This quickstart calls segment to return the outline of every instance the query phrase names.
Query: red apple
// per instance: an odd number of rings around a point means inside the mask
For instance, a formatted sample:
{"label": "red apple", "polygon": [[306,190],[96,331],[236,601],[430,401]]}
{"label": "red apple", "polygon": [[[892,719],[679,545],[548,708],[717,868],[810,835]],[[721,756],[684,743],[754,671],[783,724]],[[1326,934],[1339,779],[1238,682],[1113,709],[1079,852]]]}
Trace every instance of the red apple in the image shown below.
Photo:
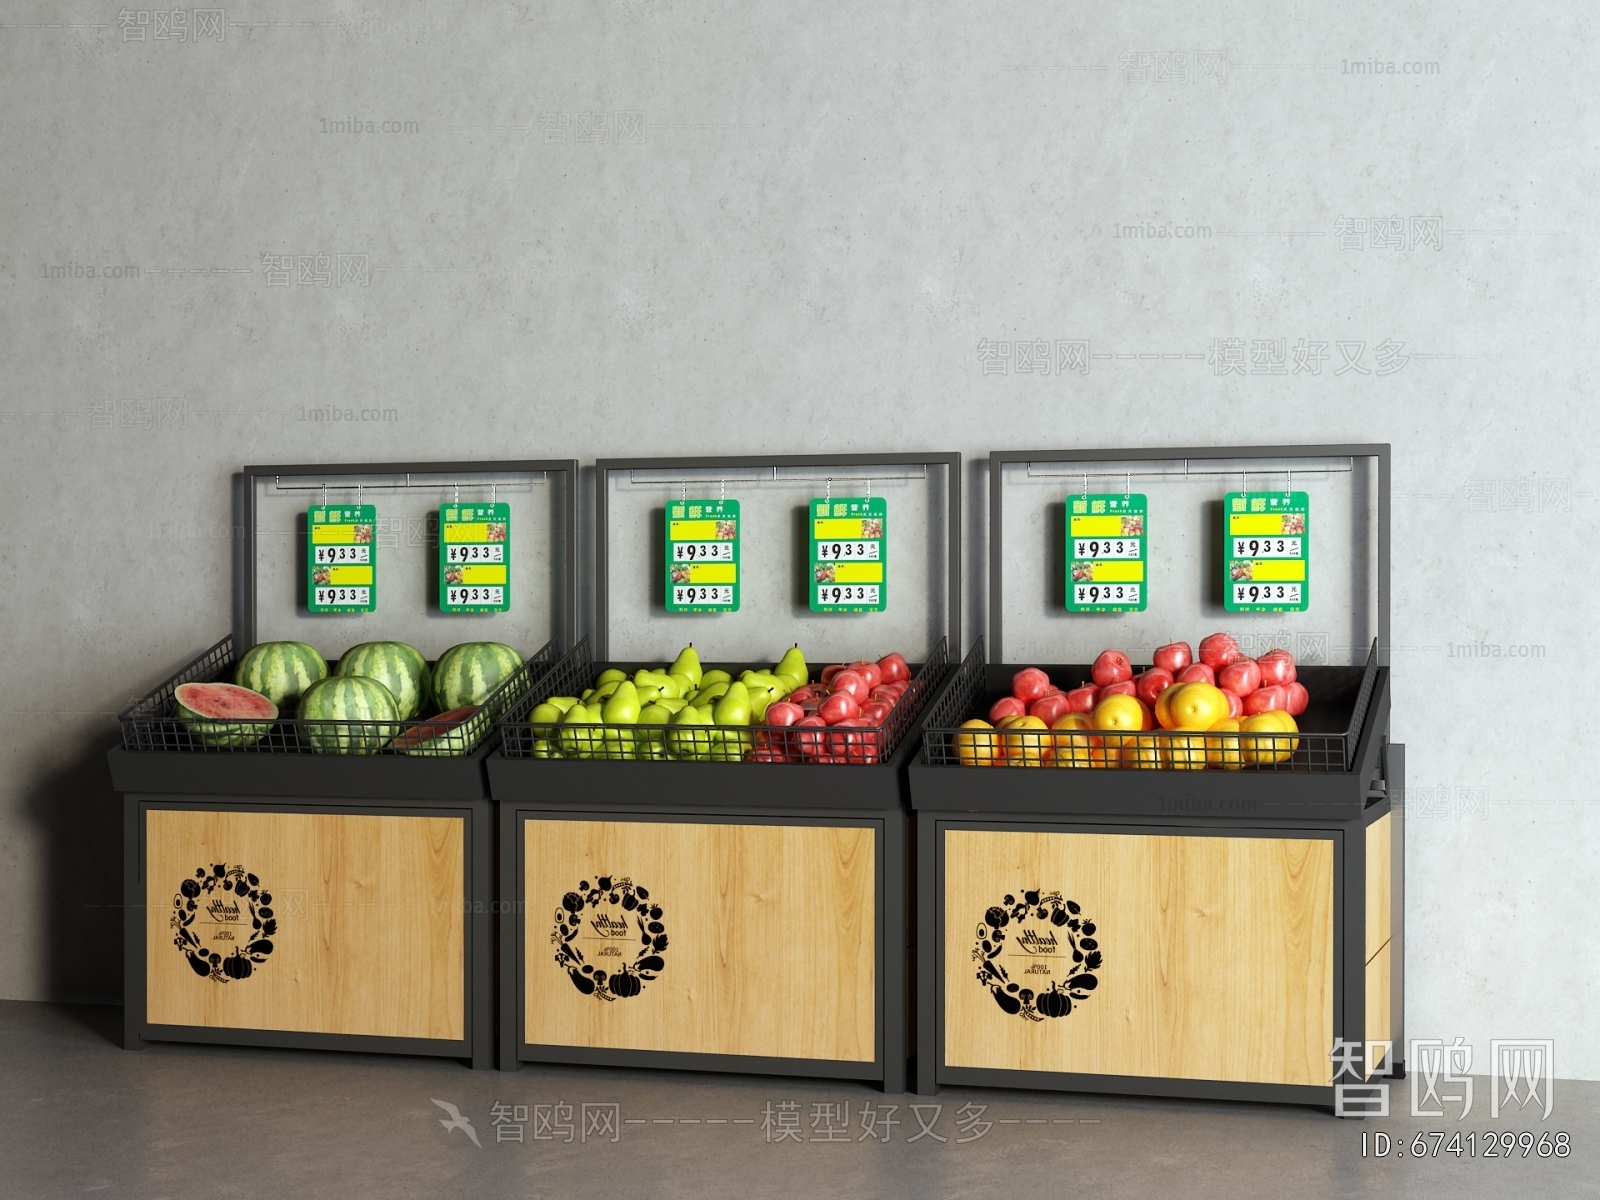
{"label": "red apple", "polygon": [[831,686],[833,693],[849,692],[857,703],[867,698],[870,690],[864,677],[851,669],[843,669],[832,677]]}
{"label": "red apple", "polygon": [[820,716],[809,715],[796,723],[797,732],[791,735],[803,755],[809,759],[823,752],[825,734],[815,731],[825,727],[826,723]]}
{"label": "red apple", "polygon": [[1188,643],[1179,641],[1157,648],[1152,655],[1153,666],[1164,668],[1176,676],[1194,661],[1193,652]]}
{"label": "red apple", "polygon": [[1026,715],[1027,705],[1021,700],[1013,696],[1006,696],[998,700],[991,706],[987,718],[991,725],[998,725],[999,721],[1007,717]]}
{"label": "red apple", "polygon": [[889,654],[878,660],[878,665],[882,674],[883,682],[892,683],[910,679],[911,674],[909,666],[901,654],[895,652]]}
{"label": "red apple", "polygon": [[1051,685],[1048,675],[1038,668],[1027,667],[1014,674],[1012,684],[1012,694],[1017,698],[1029,703],[1042,697],[1049,689]]}
{"label": "red apple", "polygon": [[1286,649],[1275,649],[1262,656],[1258,661],[1260,665],[1264,684],[1286,685],[1297,680],[1297,672],[1293,657]]}
{"label": "red apple", "polygon": [[1222,668],[1218,676],[1217,685],[1226,691],[1233,692],[1242,698],[1251,694],[1261,686],[1263,681],[1263,672],[1257,661],[1247,658],[1241,658]]}
{"label": "red apple", "polygon": [[860,707],[860,716],[867,726],[874,727],[882,726],[887,720],[892,710],[892,706],[881,701],[870,700]]}
{"label": "red apple", "polygon": [[1135,680],[1136,695],[1145,705],[1154,705],[1161,692],[1174,685],[1174,677],[1171,671],[1162,667],[1153,667],[1141,673]]}
{"label": "red apple", "polygon": [[1091,684],[1085,684],[1066,693],[1068,704],[1068,711],[1088,713],[1092,711],[1097,701],[1099,689]]}
{"label": "red apple", "polygon": [[1245,715],[1243,701],[1239,695],[1226,689],[1221,689],[1229,706],[1228,716],[1232,718],[1238,718]]}
{"label": "red apple", "polygon": [[855,698],[850,692],[842,690],[833,693],[819,705],[817,714],[828,725],[837,725],[842,721],[856,717],[861,709]]}
{"label": "red apple", "polygon": [[850,664],[847,669],[852,670],[861,675],[867,682],[869,691],[883,682],[881,671],[876,663],[868,660],[859,660]]}
{"label": "red apple", "polygon": [[1204,682],[1215,686],[1217,682],[1213,668],[1203,663],[1192,663],[1177,675],[1176,682],[1180,683],[1195,682]]}
{"label": "red apple", "polygon": [[1237,641],[1230,635],[1224,632],[1210,634],[1200,642],[1199,651],[1200,660],[1215,670],[1228,665],[1241,657]]}
{"label": "red apple", "polygon": [[1122,694],[1137,697],[1137,689],[1135,684],[1130,678],[1107,685],[1100,689],[1097,699],[1097,703],[1104,700],[1107,696]]}
{"label": "red apple", "polygon": [[902,693],[897,689],[883,685],[873,689],[869,695],[869,700],[880,701],[892,707],[898,702]]}
{"label": "red apple", "polygon": [[1052,726],[1057,719],[1069,711],[1066,694],[1058,693],[1048,694],[1034,701],[1027,709],[1028,714],[1044,720],[1047,726]]}
{"label": "red apple", "polygon": [[846,669],[845,664],[839,663],[824,667],[819,677],[820,681],[825,685],[830,684],[833,676],[842,670]]}
{"label": "red apple", "polygon": [[1243,698],[1244,710],[1248,716],[1271,710],[1287,710],[1287,688],[1279,685],[1268,685],[1257,689]]}
{"label": "red apple", "polygon": [[1092,667],[1091,675],[1096,684],[1102,687],[1130,680],[1133,674],[1131,663],[1124,652],[1116,650],[1106,650],[1099,655]]}
{"label": "red apple", "polygon": [[812,685],[805,685],[787,694],[783,699],[794,704],[800,704],[805,700],[818,694],[818,689]]}
{"label": "red apple", "polygon": [[797,724],[805,715],[804,710],[797,704],[786,700],[769,704],[765,714],[765,723],[770,726],[785,727]]}
{"label": "red apple", "polygon": [[808,716],[815,715],[822,701],[825,697],[813,695],[801,702],[801,707],[804,713]]}
{"label": "red apple", "polygon": [[1287,698],[1286,705],[1286,710],[1292,716],[1298,717],[1305,711],[1309,703],[1309,694],[1305,686],[1297,681],[1292,681],[1286,687]]}

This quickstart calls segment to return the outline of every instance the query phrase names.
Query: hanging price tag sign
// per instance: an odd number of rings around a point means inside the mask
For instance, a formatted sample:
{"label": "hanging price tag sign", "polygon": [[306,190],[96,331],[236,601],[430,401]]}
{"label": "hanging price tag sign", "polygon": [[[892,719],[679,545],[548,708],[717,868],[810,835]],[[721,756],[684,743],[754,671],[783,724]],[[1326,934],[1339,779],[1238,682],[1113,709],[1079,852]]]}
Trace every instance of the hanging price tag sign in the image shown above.
{"label": "hanging price tag sign", "polygon": [[372,612],[377,606],[376,566],[377,558],[375,505],[316,505],[308,510],[309,549],[308,556],[308,609],[313,613]]}
{"label": "hanging price tag sign", "polygon": [[810,610],[817,612],[882,612],[887,605],[886,499],[870,498],[817,498],[810,503]]}
{"label": "hanging price tag sign", "polygon": [[1092,494],[1067,497],[1065,560],[1067,564],[1066,601],[1067,611],[1082,613],[1110,613],[1146,610],[1148,603],[1148,522],[1147,499],[1144,494]]}
{"label": "hanging price tag sign", "polygon": [[509,567],[511,557],[509,503],[487,504],[450,504],[442,506],[439,513],[439,583],[440,611],[447,613],[507,612],[510,607]]}
{"label": "hanging price tag sign", "polygon": [[1309,606],[1309,498],[1306,492],[1249,493],[1228,493],[1224,499],[1225,528],[1224,532],[1225,608],[1231,612],[1283,612],[1306,611]]}
{"label": "hanging price tag sign", "polygon": [[666,507],[666,610],[671,613],[734,612],[739,608],[739,500],[697,500],[687,499],[669,502]]}

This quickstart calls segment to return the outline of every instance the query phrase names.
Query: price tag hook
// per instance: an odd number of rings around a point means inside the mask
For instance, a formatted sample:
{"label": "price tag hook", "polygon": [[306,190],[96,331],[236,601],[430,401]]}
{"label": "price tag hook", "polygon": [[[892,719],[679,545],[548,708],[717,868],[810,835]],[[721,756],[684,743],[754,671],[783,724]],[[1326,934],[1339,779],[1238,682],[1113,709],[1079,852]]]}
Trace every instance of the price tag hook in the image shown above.
{"label": "price tag hook", "polygon": [[1131,469],[1125,474],[1125,483],[1124,500],[1128,499],[1131,495]]}
{"label": "price tag hook", "polygon": [[1083,474],[1083,481],[1082,496],[1086,501],[1088,494],[1087,473],[1086,470]]}
{"label": "price tag hook", "polygon": [[1287,484],[1285,496],[1286,500],[1292,496],[1292,468],[1287,469]]}
{"label": "price tag hook", "polygon": [[325,481],[322,487],[322,503],[323,507],[326,507],[328,503],[328,486]]}
{"label": "price tag hook", "polygon": [[825,493],[825,501],[831,502],[831,476],[825,479],[826,488]]}
{"label": "price tag hook", "polygon": [[724,478],[720,482],[720,491],[719,502],[725,502],[726,496],[726,482]]}
{"label": "price tag hook", "polygon": [[491,508],[497,504],[497,481],[492,482],[491,499]]}
{"label": "price tag hook", "polygon": [[869,476],[866,480],[865,499],[870,501],[871,497],[871,491],[872,481]]}

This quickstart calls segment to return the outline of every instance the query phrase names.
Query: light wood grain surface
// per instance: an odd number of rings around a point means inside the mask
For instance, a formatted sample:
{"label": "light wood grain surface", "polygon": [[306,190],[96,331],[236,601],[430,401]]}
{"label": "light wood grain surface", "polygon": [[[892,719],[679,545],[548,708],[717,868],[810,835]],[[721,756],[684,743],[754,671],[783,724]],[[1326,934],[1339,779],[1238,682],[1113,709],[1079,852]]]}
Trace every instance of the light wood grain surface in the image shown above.
{"label": "light wood grain surface", "polygon": [[[945,837],[944,1054],[948,1065],[1019,1070],[1315,1085],[1330,1083],[1333,1028],[1333,846],[1327,839],[1091,834],[946,830]],[[989,907],[1031,888],[1058,889],[1093,919],[1104,960],[1097,989],[1065,1016],[1034,1022],[1003,1011],[989,989],[976,978],[976,927]],[[1012,941],[1005,960],[1013,980],[1034,964]]]}
{"label": "light wood grain surface", "polygon": [[1391,909],[1392,881],[1391,863],[1392,837],[1391,814],[1386,813],[1366,827],[1366,904],[1365,959],[1369,961],[1391,939]]}
{"label": "light wood grain surface", "polygon": [[1365,966],[1365,994],[1366,1026],[1365,1037],[1367,1041],[1388,1041],[1392,1035],[1391,1006],[1391,944],[1385,944]]}
{"label": "light wood grain surface", "polygon": [[[460,818],[152,809],[147,813],[147,1004],[150,1023],[458,1040],[464,1037],[464,820]],[[270,955],[246,978],[219,982],[197,975],[174,942],[173,902],[183,882],[215,864],[242,865],[267,890],[277,926]],[[203,903],[193,926],[204,942],[226,953],[251,926],[247,908],[241,922],[210,918]]]}
{"label": "light wood grain surface", "polygon": [[[875,832],[872,828],[708,823],[530,820],[525,823],[526,976],[525,1036],[530,1044],[618,1048],[871,1062],[875,1056]],[[603,875],[629,879],[661,907],[668,943],[662,972],[636,996],[606,1000],[580,992],[557,962],[551,937],[564,894]],[[592,966],[606,948],[586,919],[579,943]]]}

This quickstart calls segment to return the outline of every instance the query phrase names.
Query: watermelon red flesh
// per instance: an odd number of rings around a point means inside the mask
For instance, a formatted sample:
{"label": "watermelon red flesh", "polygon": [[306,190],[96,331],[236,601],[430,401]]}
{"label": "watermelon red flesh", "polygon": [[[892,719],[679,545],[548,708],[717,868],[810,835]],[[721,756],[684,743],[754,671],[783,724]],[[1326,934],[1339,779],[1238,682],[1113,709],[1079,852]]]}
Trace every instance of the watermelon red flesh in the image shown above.
{"label": "watermelon red flesh", "polygon": [[477,733],[476,729],[469,730],[466,724],[473,715],[479,711],[479,706],[464,706],[436,716],[423,723],[407,728],[392,741],[391,747],[402,752],[431,751],[441,753],[464,752]]}
{"label": "watermelon red flesh", "polygon": [[227,683],[188,683],[177,687],[174,693],[180,716],[201,718],[217,721],[252,721],[275,720],[279,715],[277,706],[268,698],[248,689]]}

